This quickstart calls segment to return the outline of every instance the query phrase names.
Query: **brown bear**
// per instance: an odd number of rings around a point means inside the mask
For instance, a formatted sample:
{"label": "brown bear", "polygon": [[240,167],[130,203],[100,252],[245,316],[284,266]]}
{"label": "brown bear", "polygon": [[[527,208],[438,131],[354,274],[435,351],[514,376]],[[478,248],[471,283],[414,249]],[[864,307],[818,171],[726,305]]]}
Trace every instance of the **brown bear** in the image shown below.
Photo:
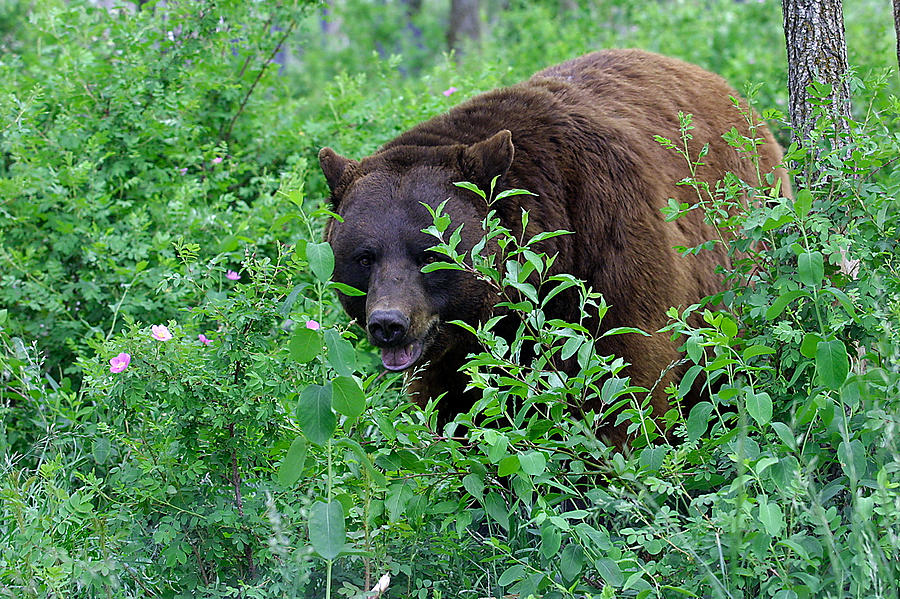
{"label": "brown bear", "polygon": [[[601,327],[633,326],[653,334],[648,337],[632,334],[609,336],[596,341],[599,354],[623,356],[633,383],[650,388],[679,356],[676,346],[657,330],[666,324],[666,308],[691,305],[723,288],[714,265],[728,262],[727,250],[719,243],[714,250],[685,257],[674,246],[693,247],[718,236],[698,209],[671,223],[660,212],[670,198],[693,205],[698,200],[694,188],[676,184],[690,174],[685,159],[656,141],[654,135],[680,140],[678,111],[693,114],[691,150],[694,156],[706,143],[710,146],[696,177],[715,185],[728,171],[753,184],[759,183],[755,163],[729,146],[721,136],[733,128],[749,136],[746,118],[730,99],[738,96],[721,78],[689,63],[639,50],[611,50],[592,53],[541,71],[523,83],[485,93],[410,129],[358,163],[324,147],[318,156],[340,220],[331,220],[325,233],[335,252],[334,279],[364,291],[366,296],[340,296],[343,306],[381,350],[385,369],[407,372],[410,394],[421,405],[445,392],[437,407],[442,421],[471,408],[475,399],[460,368],[469,353],[479,350],[472,335],[449,321],[457,319],[476,325],[492,316],[497,298],[488,285],[458,270],[421,271],[423,266],[439,257],[429,250],[436,240],[422,231],[433,222],[423,203],[435,207],[445,200],[454,228],[463,223],[461,250],[470,249],[483,235],[481,225],[489,206],[475,194],[453,184],[465,180],[485,188],[498,176],[495,192],[519,187],[537,195],[512,195],[493,204],[503,224],[521,239],[521,211],[528,210],[527,239],[538,232],[564,230],[573,232],[544,242],[540,250],[558,255],[552,271],[571,273],[604,295],[609,308]],[[778,169],[783,154],[765,126],[755,131],[765,141],[758,149],[762,174]],[[577,322],[580,306],[570,300],[556,302],[548,316]],[[679,372],[674,368],[657,387],[650,403],[657,417],[668,409],[663,388]],[[621,443],[623,433],[608,424],[599,433]]]}

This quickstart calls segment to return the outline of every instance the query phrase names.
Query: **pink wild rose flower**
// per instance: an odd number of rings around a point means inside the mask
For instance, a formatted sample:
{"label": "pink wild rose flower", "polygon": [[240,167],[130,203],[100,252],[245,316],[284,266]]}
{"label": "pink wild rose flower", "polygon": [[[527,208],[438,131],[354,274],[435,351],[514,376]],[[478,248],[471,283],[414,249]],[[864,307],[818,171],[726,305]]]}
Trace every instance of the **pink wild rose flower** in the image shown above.
{"label": "pink wild rose flower", "polygon": [[151,325],[151,336],[155,339],[162,341],[166,341],[172,339],[173,337],[166,325]]}
{"label": "pink wild rose flower", "polygon": [[452,86],[442,92],[444,96],[448,97],[457,91],[458,91],[458,88]]}
{"label": "pink wild rose flower", "polygon": [[237,272],[232,270],[228,270],[226,273],[226,278],[233,281],[237,281],[241,279],[241,277]]}
{"label": "pink wild rose flower", "polygon": [[313,330],[318,330],[321,328],[319,323],[317,321],[313,320],[308,320],[305,324],[306,328]]}
{"label": "pink wild rose flower", "polygon": [[130,363],[132,357],[127,353],[123,352],[109,360],[110,366],[110,372],[115,373],[120,373],[126,369]]}
{"label": "pink wild rose flower", "polygon": [[205,335],[201,333],[198,336],[199,341],[206,345],[212,344],[212,340],[206,337]]}

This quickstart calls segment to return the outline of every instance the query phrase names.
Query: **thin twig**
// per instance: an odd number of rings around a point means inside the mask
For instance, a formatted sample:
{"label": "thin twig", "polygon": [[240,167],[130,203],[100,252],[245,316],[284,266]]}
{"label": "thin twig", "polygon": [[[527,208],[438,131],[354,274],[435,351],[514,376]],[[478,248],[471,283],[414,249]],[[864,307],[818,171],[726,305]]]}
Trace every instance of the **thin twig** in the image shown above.
{"label": "thin twig", "polygon": [[285,30],[284,34],[273,49],[268,58],[259,71],[255,79],[243,99],[238,110],[232,118],[226,131],[220,136],[223,141],[227,141],[230,137],[234,124],[243,111],[249,99],[266,70],[296,25],[296,21],[292,19],[289,27]]}

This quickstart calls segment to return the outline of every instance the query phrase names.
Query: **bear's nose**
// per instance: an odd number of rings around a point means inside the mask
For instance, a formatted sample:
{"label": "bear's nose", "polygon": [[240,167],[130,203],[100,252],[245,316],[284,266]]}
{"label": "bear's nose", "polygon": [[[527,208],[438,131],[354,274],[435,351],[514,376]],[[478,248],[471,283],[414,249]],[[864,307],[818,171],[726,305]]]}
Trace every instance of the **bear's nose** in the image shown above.
{"label": "bear's nose", "polygon": [[372,312],[369,318],[368,327],[369,333],[376,344],[388,346],[399,342],[406,336],[409,325],[409,320],[404,314],[397,310],[377,310]]}

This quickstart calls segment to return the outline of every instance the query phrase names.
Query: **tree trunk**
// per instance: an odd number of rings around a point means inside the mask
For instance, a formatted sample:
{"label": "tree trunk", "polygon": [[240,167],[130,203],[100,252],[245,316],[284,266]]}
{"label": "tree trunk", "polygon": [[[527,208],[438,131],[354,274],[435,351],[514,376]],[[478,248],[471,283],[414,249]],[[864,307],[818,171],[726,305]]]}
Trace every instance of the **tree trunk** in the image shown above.
{"label": "tree trunk", "polygon": [[479,0],[451,0],[450,21],[447,35],[449,48],[458,55],[463,52],[468,42],[479,43],[481,34],[481,26],[479,4]]}
{"label": "tree trunk", "polygon": [[897,41],[897,48],[898,68],[900,68],[900,0],[893,0],[893,9],[895,30]]}
{"label": "tree trunk", "polygon": [[815,124],[814,107],[807,87],[814,82],[820,82],[831,86],[830,105],[823,107],[833,120],[836,134],[833,144],[843,145],[841,133],[847,131],[850,114],[850,93],[846,76],[848,68],[846,43],[841,0],[783,0],[783,13],[788,62],[789,108],[792,127],[792,141],[805,145],[809,140],[809,133]]}

